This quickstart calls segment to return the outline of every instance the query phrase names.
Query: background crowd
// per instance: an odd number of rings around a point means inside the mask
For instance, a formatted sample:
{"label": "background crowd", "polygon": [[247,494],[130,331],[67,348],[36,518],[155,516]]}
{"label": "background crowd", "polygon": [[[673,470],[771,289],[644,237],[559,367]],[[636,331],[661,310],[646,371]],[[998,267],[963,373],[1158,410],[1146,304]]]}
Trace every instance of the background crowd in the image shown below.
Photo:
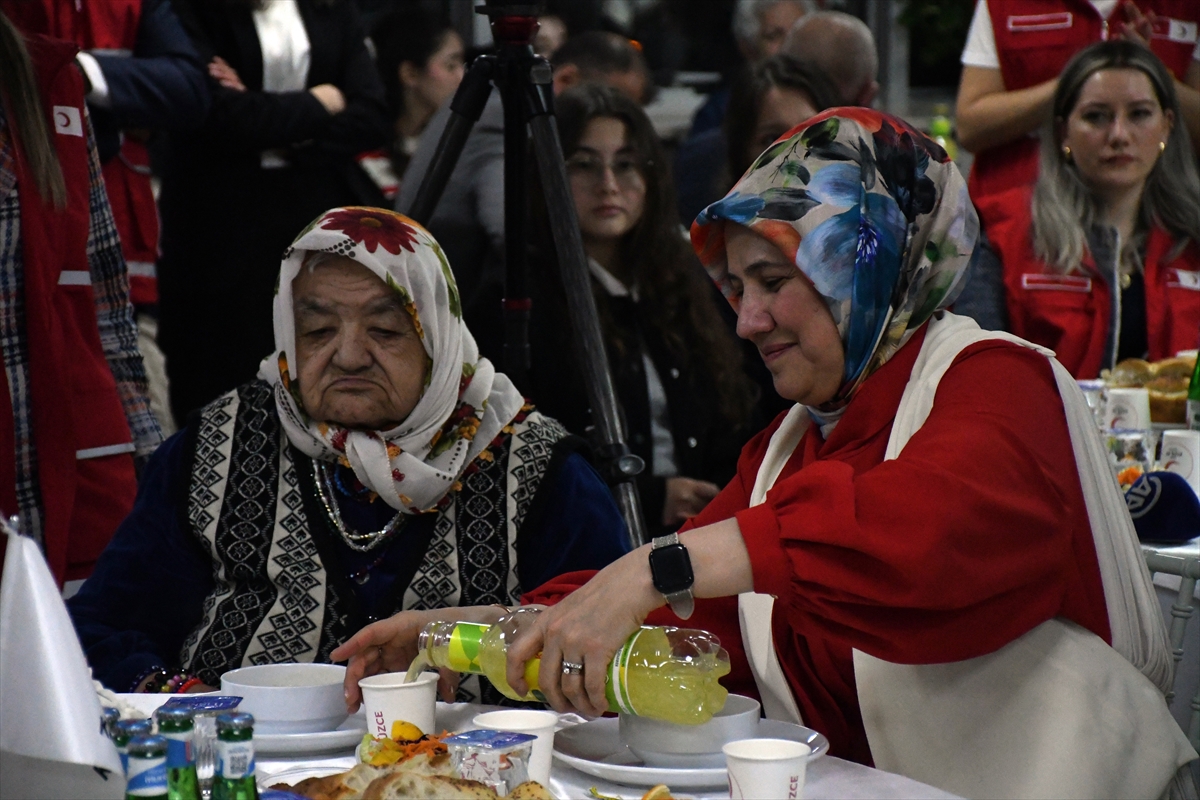
{"label": "background crowd", "polygon": [[[160,441],[221,395],[253,379],[277,343],[271,315],[281,255],[305,225],[331,207],[372,206],[406,212],[429,164],[466,65],[481,51],[472,20],[454,0],[2,0],[4,64],[27,64],[0,77],[0,274],[5,372],[14,425],[4,433],[1,506],[42,543],[60,581],[84,578],[133,502],[138,472]],[[688,247],[683,226],[725,194],[779,136],[826,108],[878,103],[881,51],[857,4],[827,0],[602,1],[549,3],[534,46],[552,64],[558,126],[608,355],[632,448],[647,464],[639,485],[648,532],[666,532],[699,513],[734,473],[741,445],[785,408],[755,348],[735,335],[735,319]],[[1200,6],[1188,0],[976,1],[963,44],[956,115],[959,142],[974,158],[968,186],[984,230],[957,311],[1051,348],[1076,378],[1091,378],[1123,357],[1161,358],[1197,346],[1200,335],[1200,181],[1195,166],[1200,122]],[[480,355],[502,367],[505,236],[503,109],[494,91],[427,227],[445,251]],[[521,394],[585,439],[594,424],[578,366],[539,180],[531,174],[529,261],[532,366]],[[704,92],[686,129],[664,131],[652,103],[675,82],[702,73]],[[57,278],[39,274],[60,263],[69,265]]]}

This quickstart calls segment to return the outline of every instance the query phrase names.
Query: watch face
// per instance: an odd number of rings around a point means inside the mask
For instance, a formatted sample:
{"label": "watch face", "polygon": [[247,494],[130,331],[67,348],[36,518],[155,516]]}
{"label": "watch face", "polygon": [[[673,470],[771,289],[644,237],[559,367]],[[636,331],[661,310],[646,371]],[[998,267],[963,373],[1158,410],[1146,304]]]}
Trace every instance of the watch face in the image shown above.
{"label": "watch face", "polygon": [[652,550],[649,557],[654,585],[659,592],[666,595],[685,590],[692,586],[694,578],[687,549],[681,544],[674,544]]}

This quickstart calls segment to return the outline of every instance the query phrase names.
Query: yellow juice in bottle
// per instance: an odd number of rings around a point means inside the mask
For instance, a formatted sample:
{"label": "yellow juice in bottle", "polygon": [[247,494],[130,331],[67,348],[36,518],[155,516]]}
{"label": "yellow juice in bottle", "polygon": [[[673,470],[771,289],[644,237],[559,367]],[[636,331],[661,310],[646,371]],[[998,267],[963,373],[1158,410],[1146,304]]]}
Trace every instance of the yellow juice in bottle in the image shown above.
{"label": "yellow juice in bottle", "polygon": [[[683,724],[699,724],[707,721],[724,706],[727,691],[717,681],[730,671],[729,659],[716,637],[703,631],[647,626],[634,632],[619,650],[606,670],[606,692],[611,710]],[[545,700],[538,689],[539,658],[526,663],[525,678],[531,690],[527,696],[518,696],[506,681],[506,646],[520,628],[503,620],[495,626],[467,623],[437,622],[427,625],[419,639],[419,650],[431,664],[461,672],[485,675],[500,692],[515,700]]]}

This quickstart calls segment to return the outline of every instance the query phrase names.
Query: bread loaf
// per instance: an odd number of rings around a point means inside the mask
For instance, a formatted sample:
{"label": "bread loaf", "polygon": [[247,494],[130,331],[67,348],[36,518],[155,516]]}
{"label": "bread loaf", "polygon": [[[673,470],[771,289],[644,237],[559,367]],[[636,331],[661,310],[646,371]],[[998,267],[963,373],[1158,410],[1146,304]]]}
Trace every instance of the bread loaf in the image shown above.
{"label": "bread loaf", "polygon": [[1106,371],[1102,375],[1108,386],[1116,388],[1144,388],[1148,390],[1152,423],[1185,423],[1187,394],[1191,375],[1195,365],[1195,356],[1166,359],[1159,362],[1149,363],[1140,359],[1127,359],[1118,363],[1111,371]]}
{"label": "bread loaf", "polygon": [[479,782],[440,775],[423,775],[406,772],[394,772],[376,779],[362,795],[363,800],[400,800],[410,798],[417,798],[423,800],[497,800],[498,796],[493,789]]}

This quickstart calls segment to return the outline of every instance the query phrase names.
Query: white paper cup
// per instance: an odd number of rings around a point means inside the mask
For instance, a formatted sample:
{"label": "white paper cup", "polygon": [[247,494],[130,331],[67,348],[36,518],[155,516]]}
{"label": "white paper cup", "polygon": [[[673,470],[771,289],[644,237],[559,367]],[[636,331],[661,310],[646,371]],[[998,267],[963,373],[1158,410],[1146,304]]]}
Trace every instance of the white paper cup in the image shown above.
{"label": "white paper cup", "polygon": [[1185,479],[1196,493],[1200,495],[1200,431],[1169,430],[1162,433],[1160,464],[1162,469],[1179,475]]}
{"label": "white paper cup", "polygon": [[746,739],[727,743],[722,747],[727,763],[730,798],[734,800],[790,800],[803,797],[807,760],[812,748],[803,743],[779,739]]}
{"label": "white paper cup", "polygon": [[393,723],[397,721],[409,722],[417,727],[425,734],[437,734],[435,718],[438,673],[424,672],[413,683],[405,683],[403,672],[392,673],[384,673],[361,679],[358,684],[362,692],[368,731],[372,736],[390,736]]}
{"label": "white paper cup", "polygon": [[1143,430],[1151,428],[1151,422],[1148,390],[1144,388],[1111,388],[1106,391],[1105,416],[1106,428],[1110,430]]}
{"label": "white paper cup", "polygon": [[537,737],[533,743],[528,769],[528,777],[548,788],[549,784],[555,729],[559,719],[556,712],[528,709],[508,709],[482,713],[475,716],[473,722],[474,728],[532,734]]}

